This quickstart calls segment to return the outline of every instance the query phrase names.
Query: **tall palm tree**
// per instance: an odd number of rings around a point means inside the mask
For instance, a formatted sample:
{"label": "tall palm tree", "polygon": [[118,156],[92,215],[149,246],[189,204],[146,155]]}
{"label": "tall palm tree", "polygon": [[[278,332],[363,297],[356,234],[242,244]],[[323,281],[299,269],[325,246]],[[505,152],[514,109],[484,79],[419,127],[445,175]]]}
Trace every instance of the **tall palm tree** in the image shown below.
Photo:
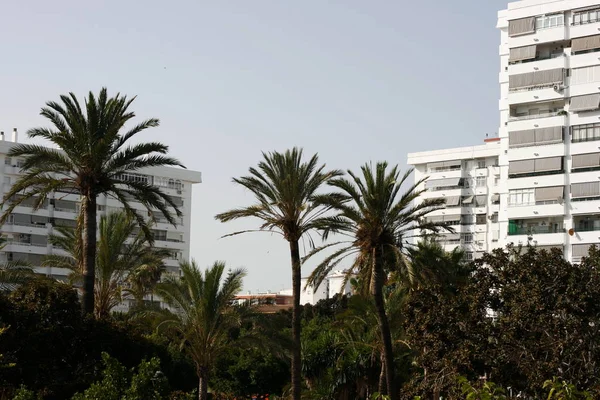
{"label": "tall palm tree", "polygon": [[[143,232],[139,231],[137,222],[124,212],[115,212],[108,215],[102,215],[100,219],[96,258],[96,270],[94,290],[95,300],[95,307],[94,314],[99,318],[104,318],[110,315],[111,310],[123,301],[122,293],[129,290],[126,286],[145,270],[164,271],[163,259],[168,255],[168,250],[154,248],[148,241]],[[69,280],[73,283],[80,283],[83,275],[80,262],[81,252],[81,240],[80,229],[69,227],[60,227],[58,235],[50,235],[49,242],[67,251],[67,255],[48,255],[42,263],[48,266],[66,268],[70,269]],[[160,279],[160,274],[153,275],[154,283]]]}
{"label": "tall palm tree", "polygon": [[[256,168],[249,168],[250,175],[239,178],[234,178],[233,182],[249,190],[255,197],[256,203],[249,206],[218,214],[215,219],[225,222],[248,217],[255,218],[263,221],[257,231],[277,232],[289,243],[292,271],[293,300],[292,329],[293,342],[291,375],[292,379],[292,399],[300,400],[301,392],[301,345],[300,338],[301,328],[300,309],[301,261],[298,241],[305,236],[312,242],[310,235],[320,223],[327,208],[316,201],[321,197],[317,192],[322,185],[331,179],[341,175],[341,170],[325,171],[325,165],[319,165],[318,156],[314,154],[307,162],[303,161],[303,151],[297,147],[283,153],[277,152],[263,153],[263,159]],[[233,235],[256,231],[233,232]],[[338,195],[331,195],[331,202]]]}
{"label": "tall palm tree", "polygon": [[171,166],[183,166],[177,159],[167,156],[168,146],[157,142],[150,142],[127,146],[129,139],[148,128],[159,126],[159,120],[153,118],[143,121],[123,133],[124,126],[136,116],[129,108],[133,100],[119,94],[109,99],[106,88],[102,88],[97,97],[90,91],[83,108],[73,93],[61,96],[61,103],[49,101],[40,113],[51,122],[53,128],[35,128],[28,131],[29,138],[42,138],[54,145],[57,149],[31,144],[18,144],[9,151],[8,157],[21,157],[23,174],[6,195],[2,204],[5,208],[0,223],[4,223],[15,207],[27,199],[34,198],[34,209],[38,209],[52,192],[75,193],[81,195],[83,220],[82,264],[83,272],[83,291],[82,312],[90,315],[94,309],[94,284],[96,252],[96,229],[97,197],[102,194],[112,196],[119,200],[127,212],[135,218],[149,238],[150,234],[143,215],[129,205],[132,199],[142,203],[152,215],[158,210],[171,224],[176,225],[173,213],[180,217],[181,211],[169,196],[150,182],[127,179],[123,173],[135,171],[148,167]]}
{"label": "tall palm tree", "polygon": [[231,270],[224,279],[225,263],[217,262],[203,273],[194,261],[180,263],[182,278],[170,276],[156,286],[156,291],[167,304],[174,308],[175,312],[168,315],[161,325],[172,329],[176,334],[182,349],[189,354],[196,368],[197,375],[199,379],[199,400],[206,400],[208,396],[208,378],[215,359],[228,346],[230,329],[239,325],[240,320],[231,304],[237,294],[242,288],[242,280],[246,272],[242,269]]}
{"label": "tall palm tree", "polygon": [[382,341],[388,394],[391,400],[395,400],[399,397],[395,386],[393,353],[389,322],[386,314],[383,289],[389,273],[395,272],[408,277],[415,275],[406,259],[406,251],[409,238],[421,235],[422,231],[438,231],[444,227],[434,223],[426,222],[425,217],[428,213],[441,207],[445,201],[438,199],[428,199],[417,204],[413,203],[424,191],[417,188],[425,179],[408,186],[406,191],[401,195],[400,190],[411,174],[411,169],[401,176],[397,166],[388,170],[387,162],[378,162],[374,168],[370,163],[361,168],[362,178],[348,170],[351,179],[339,178],[331,180],[328,184],[342,192],[338,197],[321,197],[322,204],[335,210],[335,215],[326,217],[322,222],[323,236],[326,240],[330,234],[335,233],[347,236],[350,240],[331,243],[317,248],[306,257],[309,258],[325,249],[335,249],[315,268],[307,283],[318,286],[330,271],[346,258],[355,257],[351,267],[347,272],[348,279],[354,272],[358,272],[358,281],[363,283],[363,291],[367,291],[374,298],[378,324]]}

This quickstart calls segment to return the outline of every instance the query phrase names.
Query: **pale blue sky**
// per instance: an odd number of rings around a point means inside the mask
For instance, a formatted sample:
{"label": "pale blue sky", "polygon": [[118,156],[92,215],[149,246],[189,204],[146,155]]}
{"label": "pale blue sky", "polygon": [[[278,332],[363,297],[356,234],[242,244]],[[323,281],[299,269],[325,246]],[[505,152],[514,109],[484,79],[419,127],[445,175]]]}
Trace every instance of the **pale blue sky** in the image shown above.
{"label": "pale blue sky", "polygon": [[246,290],[278,290],[291,286],[288,246],[277,236],[257,234],[219,240],[220,236],[232,231],[257,226],[253,221],[225,224],[214,221],[214,214],[251,201],[251,197],[231,183],[231,176],[241,176],[260,159],[260,152],[300,146],[308,153],[316,152],[331,168],[356,169],[366,161],[386,160],[405,168],[407,152],[476,144],[498,129],[498,33],[495,27],[497,10],[507,7],[504,0],[419,1],[261,1],[52,1],[5,1],[0,29],[0,130],[20,129],[22,138],[27,129],[47,123],[37,114],[45,102],[71,90],[80,96],[102,87],[139,97],[133,107],[140,118],[159,117],[162,125],[141,136],[140,140],[159,140],[169,145],[172,154],[181,159],[188,168],[202,171],[204,182],[193,190],[192,255],[203,267],[219,258],[233,267],[244,266],[250,271],[245,283]]}

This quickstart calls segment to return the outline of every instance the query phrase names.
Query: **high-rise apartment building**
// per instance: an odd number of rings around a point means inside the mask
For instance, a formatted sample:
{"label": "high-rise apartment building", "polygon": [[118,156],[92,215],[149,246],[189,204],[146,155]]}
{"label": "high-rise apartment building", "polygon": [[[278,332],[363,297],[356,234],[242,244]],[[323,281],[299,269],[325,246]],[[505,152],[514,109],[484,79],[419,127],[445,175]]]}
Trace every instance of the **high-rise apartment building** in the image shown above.
{"label": "high-rise apartment building", "polygon": [[507,241],[524,243],[531,242],[540,246],[562,247],[567,260],[576,261],[586,254],[590,245],[600,241],[600,0],[523,0],[508,4],[508,9],[499,12],[497,26],[501,33],[500,52],[500,123],[501,155],[500,160],[502,180],[507,182],[506,209],[501,211],[500,220],[506,221]]}
{"label": "high-rise apartment building", "polygon": [[446,202],[445,207],[430,213],[426,218],[429,222],[445,222],[454,229],[455,233],[443,233],[436,239],[449,251],[458,246],[462,247],[468,260],[477,259],[485,252],[498,247],[501,234],[499,222],[501,192],[499,159],[500,151],[500,138],[487,139],[483,145],[451,149],[413,153],[408,155],[408,163],[414,167],[414,181],[428,179],[417,188],[426,190],[419,199],[443,198]]}
{"label": "high-rise apartment building", "polygon": [[[65,254],[63,250],[55,248],[48,242],[48,237],[57,226],[75,226],[80,204],[79,195],[58,192],[51,195],[39,210],[34,212],[32,208],[34,201],[27,200],[17,207],[4,225],[0,226],[0,233],[7,241],[5,247],[0,250],[0,262],[23,260],[35,266],[36,272],[62,280],[68,275],[69,271],[65,269],[45,267],[41,266],[43,257],[48,254]],[[167,249],[171,252],[171,256],[165,262],[168,272],[179,274],[179,261],[189,259],[190,243],[190,224],[192,197],[192,185],[201,182],[201,173],[184,169],[165,167],[147,169],[123,174],[121,179],[145,182],[158,186],[179,206],[184,216],[177,218],[177,226],[171,225],[161,216],[152,227],[156,247]],[[7,154],[11,147],[15,145],[17,138],[15,129],[12,140],[5,140],[4,133],[0,134],[0,177],[3,183],[3,194],[7,192],[21,175],[21,159],[9,158]],[[116,199],[99,196],[97,203],[98,217],[122,209],[121,203]],[[131,206],[146,213],[144,206],[133,201]]]}
{"label": "high-rise apartment building", "polygon": [[[487,201],[486,225],[482,215],[477,225],[477,211],[474,231],[485,231],[485,239],[481,234],[476,240],[485,244],[487,250],[509,244],[530,244],[545,248],[560,247],[568,260],[578,262],[592,244],[600,244],[600,0],[523,0],[507,4],[508,8],[498,13],[498,28],[501,34],[500,50],[500,126],[493,153],[483,151],[489,144],[473,147],[484,153],[471,158],[497,158],[497,166],[486,172],[495,180],[486,180],[487,190],[499,204],[497,208],[488,208],[495,203],[491,198]],[[474,175],[465,156],[469,148],[409,154],[409,163],[416,167],[415,179],[430,175],[426,184],[428,198],[443,195],[448,199],[446,208],[432,214],[430,218],[456,222],[465,215],[464,198],[471,193],[464,183]],[[449,247],[465,244],[466,224],[454,224],[462,236],[448,235],[452,240],[443,242]],[[439,179],[454,179],[439,184]],[[460,195],[461,208],[455,204]]]}

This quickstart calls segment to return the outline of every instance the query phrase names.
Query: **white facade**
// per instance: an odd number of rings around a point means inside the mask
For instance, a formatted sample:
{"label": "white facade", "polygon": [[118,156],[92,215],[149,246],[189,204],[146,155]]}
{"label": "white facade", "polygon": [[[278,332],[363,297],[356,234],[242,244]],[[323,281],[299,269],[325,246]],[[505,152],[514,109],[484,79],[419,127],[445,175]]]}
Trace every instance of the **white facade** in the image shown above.
{"label": "white facade", "polygon": [[508,9],[499,12],[497,26],[501,33],[501,41],[499,49],[501,65],[499,78],[501,93],[499,105],[501,126],[499,132],[502,150],[500,160],[503,181],[507,182],[507,190],[501,203],[508,206],[501,213],[501,221],[506,221],[505,242],[526,243],[562,248],[567,260],[578,261],[591,244],[600,242],[600,56],[600,0],[524,0],[508,4]]}
{"label": "white facade", "polygon": [[[7,244],[0,252],[0,261],[22,260],[30,262],[35,268],[37,272],[58,279],[64,279],[70,271],[60,268],[40,267],[43,256],[50,254],[65,254],[62,250],[54,248],[48,241],[48,235],[52,234],[54,226],[65,225],[74,226],[79,210],[79,195],[56,192],[38,211],[34,212],[31,206],[33,202],[26,201],[16,208],[5,224],[0,227],[0,234],[7,239]],[[179,261],[189,259],[190,243],[190,226],[192,185],[201,182],[201,172],[167,167],[160,167],[137,171],[133,174],[129,174],[123,179],[139,179],[157,185],[179,205],[183,215],[175,227],[162,218],[152,227],[156,247],[169,249],[173,255],[165,261],[168,272],[179,274]],[[3,182],[2,191],[4,196],[21,175],[20,167],[22,160],[7,157],[8,150],[15,144],[16,131],[12,141],[4,140],[4,134],[0,135],[0,178]],[[121,203],[115,199],[100,195],[97,202],[98,217],[122,208]],[[147,212],[140,203],[132,202],[132,207]]]}
{"label": "white facade", "polygon": [[[473,149],[473,158],[485,158],[488,177],[486,192],[499,195],[499,205],[488,199],[485,225],[475,224],[477,243],[483,242],[486,248],[474,249],[475,253],[509,244],[530,244],[545,248],[560,247],[568,261],[578,262],[592,244],[600,244],[600,0],[523,0],[508,4],[508,9],[499,12],[497,26],[501,33],[499,82],[501,91],[499,139],[492,145],[418,153],[409,155],[409,163],[416,168],[415,179],[430,175],[430,180],[470,178],[474,171],[468,165],[468,149]],[[454,185],[436,193],[434,185],[430,184],[425,197],[452,197],[450,204],[455,204],[458,195],[464,204],[465,186]],[[432,214],[433,218],[458,222],[464,215],[464,207],[453,206]],[[461,231],[460,243],[455,235],[449,235],[453,242],[445,245],[449,248],[464,244],[465,224],[457,224]],[[487,160],[497,156],[497,167],[489,168]]]}
{"label": "white facade", "polygon": [[329,291],[329,282],[327,278],[322,282],[320,286],[316,288],[311,285],[307,285],[308,278],[301,278],[301,287],[300,304],[302,305],[309,304],[313,305],[317,303],[321,300],[327,299]]}
{"label": "white facade", "polygon": [[456,233],[442,233],[438,239],[444,248],[449,251],[460,245],[465,252],[466,258],[470,260],[478,258],[485,252],[499,246],[500,230],[499,218],[501,207],[501,192],[506,189],[499,179],[501,175],[499,166],[500,142],[497,138],[487,139],[484,145],[408,154],[408,164],[413,166],[415,182],[427,179],[418,186],[417,190],[426,190],[419,199],[443,198],[447,201],[445,207],[428,215],[427,220],[434,222],[446,222],[454,229]]}
{"label": "white facade", "polygon": [[336,271],[328,276],[329,289],[328,287],[328,294],[329,298],[333,298],[336,294],[347,295],[351,294],[352,290],[350,280],[344,286],[345,275],[345,271]]}

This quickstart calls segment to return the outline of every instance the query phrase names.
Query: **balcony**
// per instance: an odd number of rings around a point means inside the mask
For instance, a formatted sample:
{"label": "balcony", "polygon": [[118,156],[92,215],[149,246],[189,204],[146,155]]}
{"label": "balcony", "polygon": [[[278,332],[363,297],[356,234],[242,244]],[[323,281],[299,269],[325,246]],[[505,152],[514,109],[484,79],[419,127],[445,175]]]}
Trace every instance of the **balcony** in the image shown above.
{"label": "balcony", "polygon": [[508,95],[508,101],[509,105],[513,105],[541,101],[545,101],[556,100],[565,98],[564,90],[553,90],[554,85],[551,84],[544,87],[536,87],[526,90],[510,91]]}
{"label": "balcony", "polygon": [[539,226],[532,227],[524,226],[510,226],[511,222],[510,220],[508,234],[509,236],[522,235],[532,236],[542,234],[563,233],[566,231],[562,226],[562,221],[560,225],[556,224],[555,225]]}

